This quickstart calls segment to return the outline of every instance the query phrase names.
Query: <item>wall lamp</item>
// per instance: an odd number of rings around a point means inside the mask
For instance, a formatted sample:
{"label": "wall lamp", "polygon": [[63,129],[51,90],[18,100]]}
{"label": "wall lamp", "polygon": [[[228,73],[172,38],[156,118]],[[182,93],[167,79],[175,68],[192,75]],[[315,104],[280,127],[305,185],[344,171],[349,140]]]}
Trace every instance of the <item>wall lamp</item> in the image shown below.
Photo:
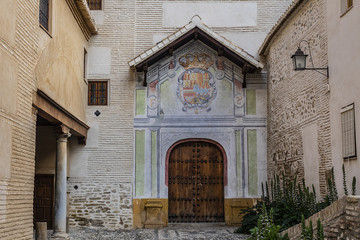
{"label": "wall lamp", "polygon": [[[295,71],[306,70],[314,70],[323,75],[329,78],[329,69],[328,67],[324,68],[315,68],[314,66],[310,48],[310,46],[309,42],[305,40],[301,40],[298,47],[297,51],[291,57],[293,61]],[[308,55],[304,54],[305,53],[301,50],[300,45],[302,42],[306,42],[308,45],[311,63],[312,63],[312,68],[306,68],[306,59]],[[318,70],[326,70],[326,74],[323,73]]]}

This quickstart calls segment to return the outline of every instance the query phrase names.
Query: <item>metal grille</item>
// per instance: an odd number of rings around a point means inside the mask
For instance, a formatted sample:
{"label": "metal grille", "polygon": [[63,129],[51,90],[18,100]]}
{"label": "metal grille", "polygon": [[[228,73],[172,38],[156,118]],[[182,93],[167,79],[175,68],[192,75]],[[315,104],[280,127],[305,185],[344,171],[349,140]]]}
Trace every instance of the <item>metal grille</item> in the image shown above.
{"label": "metal grille", "polygon": [[102,10],[102,0],[87,0],[88,5],[91,11],[92,10]]}
{"label": "metal grille", "polygon": [[88,104],[91,105],[107,105],[107,89],[108,89],[106,81],[89,81],[88,88],[89,86],[88,97]]}
{"label": "metal grille", "polygon": [[49,30],[49,0],[40,0],[39,9],[39,23],[47,30]]}
{"label": "metal grille", "polygon": [[355,118],[354,105],[352,104],[343,109],[341,114],[342,136],[342,146],[343,158],[348,158],[355,157],[356,155],[356,150],[355,129]]}

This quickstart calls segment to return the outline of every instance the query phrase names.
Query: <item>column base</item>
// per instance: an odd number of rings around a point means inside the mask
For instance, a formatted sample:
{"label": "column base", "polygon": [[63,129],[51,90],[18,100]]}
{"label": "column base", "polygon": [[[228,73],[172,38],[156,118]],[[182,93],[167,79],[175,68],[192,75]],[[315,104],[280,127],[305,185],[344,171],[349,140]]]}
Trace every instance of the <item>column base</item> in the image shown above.
{"label": "column base", "polygon": [[50,238],[52,240],[70,240],[70,239],[67,233],[61,232],[55,232],[57,233],[53,233]]}

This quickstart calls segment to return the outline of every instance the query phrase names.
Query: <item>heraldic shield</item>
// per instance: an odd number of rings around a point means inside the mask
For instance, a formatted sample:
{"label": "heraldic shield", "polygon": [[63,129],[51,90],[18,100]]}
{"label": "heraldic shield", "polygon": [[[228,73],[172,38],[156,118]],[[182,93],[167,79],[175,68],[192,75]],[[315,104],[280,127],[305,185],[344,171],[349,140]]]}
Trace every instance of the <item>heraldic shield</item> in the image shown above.
{"label": "heraldic shield", "polygon": [[213,99],[215,99],[217,93],[216,91],[215,82],[214,78],[212,74],[208,69],[213,63],[213,61],[209,55],[203,53],[198,55],[188,54],[179,58],[179,64],[184,67],[185,71],[181,73],[178,79],[178,85],[177,94],[184,106],[182,111],[187,111],[187,109],[194,108],[204,108],[208,111],[211,111],[210,105]]}

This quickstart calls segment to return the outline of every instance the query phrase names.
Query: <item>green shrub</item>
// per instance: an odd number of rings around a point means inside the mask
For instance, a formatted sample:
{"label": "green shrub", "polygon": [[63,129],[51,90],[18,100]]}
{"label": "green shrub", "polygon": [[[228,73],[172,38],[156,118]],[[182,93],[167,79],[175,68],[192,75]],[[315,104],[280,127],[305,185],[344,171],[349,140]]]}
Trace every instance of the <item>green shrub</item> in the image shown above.
{"label": "green shrub", "polygon": [[355,195],[356,193],[356,178],[354,175],[352,182],[352,195]]}
{"label": "green shrub", "polygon": [[257,224],[257,226],[250,230],[251,234],[252,237],[250,239],[256,240],[260,239],[267,240],[287,240],[289,239],[287,234],[283,236],[281,236],[279,232],[281,228],[281,226],[273,224],[273,209],[270,209],[270,214],[267,213],[267,209],[266,208],[265,203],[263,203],[262,212],[259,217]]}
{"label": "green shrub", "polygon": [[344,164],[342,164],[343,181],[343,186],[345,195],[348,195],[347,183],[346,179],[346,175],[345,168]]}
{"label": "green shrub", "polygon": [[317,222],[317,229],[316,240],[324,240],[324,232],[323,227],[321,223],[320,218],[319,218]]}
{"label": "green shrub", "polygon": [[265,204],[265,207],[269,212],[272,208],[273,221],[276,226],[280,226],[280,231],[282,231],[301,222],[301,217],[302,215],[307,218],[331,204],[333,202],[337,200],[337,192],[335,184],[333,169],[332,170],[331,178],[328,179],[328,194],[325,201],[316,202],[316,192],[313,185],[311,190],[305,185],[305,181],[298,182],[296,178],[289,181],[284,180],[284,175],[281,183],[279,176],[275,176],[269,183],[262,184],[262,193],[261,200],[253,207],[242,212],[244,215],[242,225],[234,232],[249,234],[252,228],[256,227],[261,213],[263,204]]}

